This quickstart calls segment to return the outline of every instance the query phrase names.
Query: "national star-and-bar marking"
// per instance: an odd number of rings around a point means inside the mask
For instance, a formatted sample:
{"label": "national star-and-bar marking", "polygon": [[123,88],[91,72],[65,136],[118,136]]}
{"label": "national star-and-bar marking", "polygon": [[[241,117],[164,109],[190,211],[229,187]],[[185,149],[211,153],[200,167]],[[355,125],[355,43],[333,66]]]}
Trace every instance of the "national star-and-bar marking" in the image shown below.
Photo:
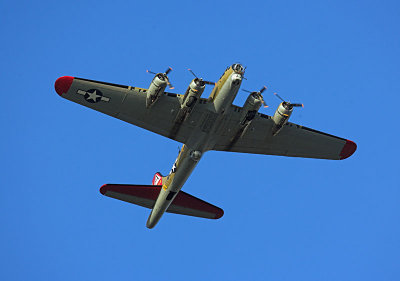
{"label": "national star-and-bar marking", "polygon": [[173,173],[175,173],[177,168],[176,164],[177,162],[177,160],[176,160],[173,165],[172,170],[171,168],[170,174]]}
{"label": "national star-and-bar marking", "polygon": [[91,103],[96,103],[100,101],[109,102],[111,98],[103,96],[102,92],[99,90],[95,89],[91,89],[86,91],[78,89],[76,93],[80,95],[84,96],[85,100]]}

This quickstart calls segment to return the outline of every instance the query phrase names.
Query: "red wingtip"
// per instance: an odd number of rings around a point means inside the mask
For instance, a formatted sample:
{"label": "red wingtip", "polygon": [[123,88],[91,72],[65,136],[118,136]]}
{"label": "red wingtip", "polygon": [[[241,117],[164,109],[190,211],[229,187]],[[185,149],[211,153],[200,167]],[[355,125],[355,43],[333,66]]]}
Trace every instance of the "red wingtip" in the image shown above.
{"label": "red wingtip", "polygon": [[224,212],[221,208],[216,214],[216,215],[215,219],[219,219],[220,218],[224,215]]}
{"label": "red wingtip", "polygon": [[345,159],[349,157],[356,151],[357,147],[356,143],[350,140],[347,140],[346,143],[343,148],[340,154],[340,158],[338,159],[342,160]]}
{"label": "red wingtip", "polygon": [[107,184],[105,184],[101,186],[100,191],[101,195],[102,193],[104,196],[107,191]]}
{"label": "red wingtip", "polygon": [[68,76],[64,76],[59,78],[58,78],[55,83],[55,89],[57,93],[61,96],[62,94],[67,93],[73,81],[74,77]]}

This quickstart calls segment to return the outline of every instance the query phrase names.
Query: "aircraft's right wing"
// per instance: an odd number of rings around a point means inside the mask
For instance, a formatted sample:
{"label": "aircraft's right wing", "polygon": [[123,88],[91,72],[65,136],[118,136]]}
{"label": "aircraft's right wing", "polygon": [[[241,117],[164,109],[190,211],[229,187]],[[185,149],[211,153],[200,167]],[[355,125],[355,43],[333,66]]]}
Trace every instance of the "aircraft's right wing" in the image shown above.
{"label": "aircraft's right wing", "polygon": [[356,149],[356,144],[352,141],[289,122],[288,122],[276,136],[272,136],[271,130],[274,123],[270,116],[258,113],[242,136],[238,136],[238,131],[241,113],[240,112],[241,108],[236,106],[232,106],[229,121],[226,122],[226,126],[219,132],[220,134],[218,141],[212,149],[214,150],[273,155],[310,158],[329,159],[337,160],[346,158],[352,155]]}
{"label": "aircraft's right wing", "polygon": [[[67,76],[58,78],[55,84],[55,88],[58,94],[64,98],[135,125],[180,142],[185,143],[197,121],[193,118],[189,118],[177,129],[174,122],[177,113],[181,106],[180,100],[181,96],[176,94],[168,93],[161,95],[158,101],[153,104],[150,108],[146,108],[146,89],[91,80]],[[194,109],[201,114],[204,104],[198,103]]]}

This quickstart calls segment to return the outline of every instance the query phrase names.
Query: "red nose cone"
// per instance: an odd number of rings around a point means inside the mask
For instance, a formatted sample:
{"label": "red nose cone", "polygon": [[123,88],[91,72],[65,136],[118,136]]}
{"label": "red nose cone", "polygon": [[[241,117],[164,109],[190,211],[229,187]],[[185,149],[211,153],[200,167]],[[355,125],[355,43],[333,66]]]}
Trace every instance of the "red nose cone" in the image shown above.
{"label": "red nose cone", "polygon": [[345,159],[349,157],[356,151],[357,147],[357,146],[353,141],[349,140],[347,140],[346,143],[343,148],[340,154],[340,160]]}
{"label": "red nose cone", "polygon": [[57,93],[61,96],[62,94],[67,93],[73,81],[74,77],[68,76],[64,76],[59,78],[58,78],[55,83],[55,89]]}

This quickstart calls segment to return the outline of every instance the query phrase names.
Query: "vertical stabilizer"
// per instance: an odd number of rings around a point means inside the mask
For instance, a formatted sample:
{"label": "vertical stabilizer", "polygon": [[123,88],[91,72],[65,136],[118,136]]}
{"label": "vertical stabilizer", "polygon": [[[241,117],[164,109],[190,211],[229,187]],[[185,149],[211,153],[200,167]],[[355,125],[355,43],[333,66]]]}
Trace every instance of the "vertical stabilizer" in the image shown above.
{"label": "vertical stabilizer", "polygon": [[157,185],[162,186],[165,181],[166,177],[162,176],[163,175],[159,172],[156,172],[154,176],[152,181],[152,185]]}

